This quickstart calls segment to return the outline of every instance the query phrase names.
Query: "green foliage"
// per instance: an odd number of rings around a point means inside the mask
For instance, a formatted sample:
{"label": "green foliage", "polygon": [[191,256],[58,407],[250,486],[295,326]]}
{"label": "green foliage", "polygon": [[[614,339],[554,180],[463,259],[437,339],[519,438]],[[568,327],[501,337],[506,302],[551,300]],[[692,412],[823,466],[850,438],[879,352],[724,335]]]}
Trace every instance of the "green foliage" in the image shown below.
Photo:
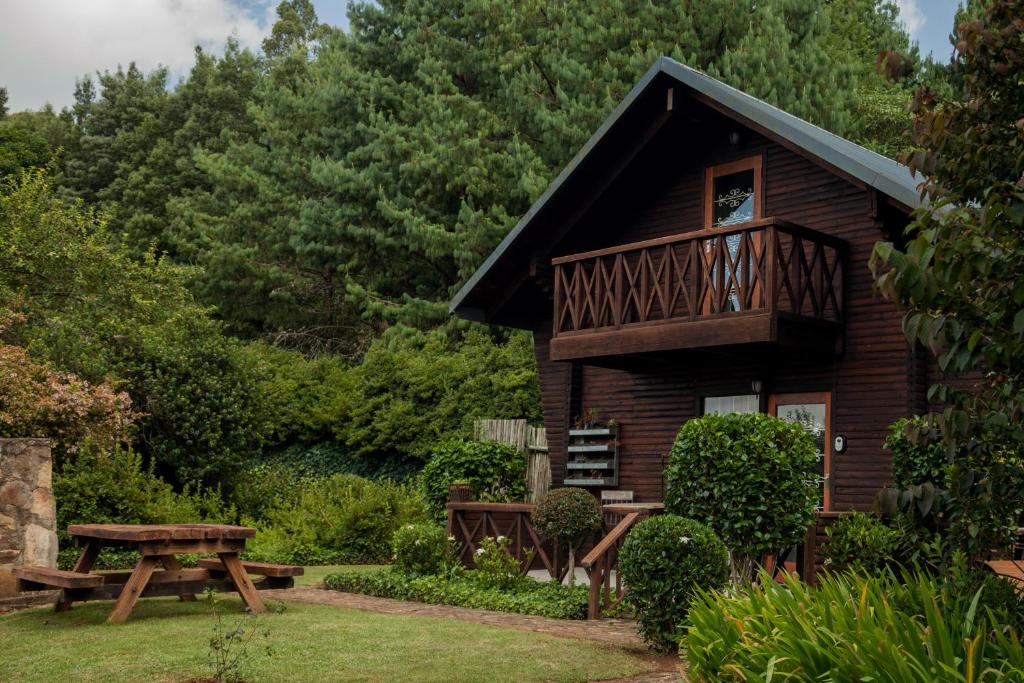
{"label": "green foliage", "polygon": [[389,334],[373,343],[359,365],[353,368],[344,392],[339,392],[334,414],[336,437],[351,446],[357,456],[427,460],[434,452],[434,446],[443,439],[471,436],[473,420],[483,418],[525,418],[534,422],[541,421],[540,397],[531,339],[526,333],[514,333],[506,340],[495,339],[479,330],[451,337],[443,328],[423,335],[410,330],[392,329]]}
{"label": "green foliage", "polygon": [[670,512],[706,523],[718,534],[732,553],[734,573],[740,580],[751,577],[753,564],[768,554],[780,555],[782,551],[799,543],[811,523],[819,494],[813,479],[816,454],[814,439],[801,425],[763,414],[706,416],[688,421],[681,429],[671,449],[666,470],[666,509]]}
{"label": "green foliage", "polygon": [[141,415],[137,423],[137,446],[180,482],[201,480],[209,483],[227,481],[243,459],[260,446],[257,396],[236,342],[224,336],[220,325],[192,298],[186,287],[188,271],[154,259],[136,260],[111,236],[104,221],[78,204],[67,204],[55,195],[49,181],[41,171],[22,175],[7,193],[0,193],[0,310],[18,310],[22,322],[0,332],[9,342],[25,347],[36,358],[94,384],[116,379]]}
{"label": "green foliage", "polygon": [[51,150],[45,139],[31,131],[16,125],[9,121],[2,121],[0,125],[0,179],[8,176],[15,175],[23,170],[43,167],[49,162],[51,155]]}
{"label": "green foliage", "polygon": [[983,592],[953,594],[924,576],[910,576],[905,583],[890,575],[867,577],[852,575],[826,575],[815,589],[789,577],[784,586],[768,579],[740,594],[707,593],[692,604],[690,615],[691,621],[685,643],[689,677],[696,682],[792,680],[878,680],[915,682],[948,681],[1017,681],[1024,675],[1024,651],[1016,633],[1003,628],[1003,616],[980,607]]}
{"label": "green foliage", "polygon": [[989,559],[993,553],[1008,550],[1013,542],[1020,517],[1024,510],[1024,462],[1021,457],[1021,445],[1012,429],[988,430],[974,436],[965,444],[944,440],[943,421],[934,415],[895,423],[887,443],[894,453],[894,486],[881,490],[876,502],[881,512],[898,527],[903,538],[903,563],[927,561],[940,568],[950,560],[949,553],[961,552],[977,564]]}
{"label": "green foliage", "polygon": [[153,466],[144,466],[140,455],[127,448],[118,447],[108,451],[97,450],[86,445],[74,458],[68,460],[53,478],[54,495],[58,503],[57,526],[59,534],[64,538],[68,524],[85,523],[115,523],[126,524],[211,522],[216,523],[233,523],[236,516],[234,509],[224,504],[217,489],[187,489],[179,493],[154,473]]}
{"label": "green foliage", "polygon": [[385,482],[377,483],[352,475],[336,475],[323,479],[305,479],[292,498],[281,500],[264,513],[266,522],[258,526],[259,532],[249,546],[249,556],[255,559],[290,564],[373,563],[390,561],[391,541],[396,530],[403,525],[426,521],[426,509],[418,493],[412,487]]}
{"label": "green foliage", "polygon": [[244,616],[229,629],[225,621],[220,597],[214,589],[210,588],[204,592],[204,599],[208,602],[213,619],[212,634],[209,643],[208,662],[211,674],[207,680],[213,683],[245,683],[243,672],[250,670],[254,666],[255,655],[254,650],[259,650],[259,654],[266,657],[272,656],[272,650],[269,643],[270,633],[266,627],[256,623],[256,615],[251,613]]}
{"label": "green foliage", "polygon": [[526,458],[515,447],[501,443],[453,439],[439,443],[433,450],[433,455],[420,475],[420,487],[432,513],[442,519],[445,515],[449,485],[456,482],[471,484],[478,499],[485,501],[512,502],[525,500],[526,491]]}
{"label": "green foliage", "polygon": [[549,491],[539,503],[531,516],[531,521],[544,540],[565,542],[574,544],[588,535],[601,530],[603,523],[601,508],[595,497],[583,489],[573,488],[563,488]]}
{"label": "green foliage", "polygon": [[[209,187],[175,198],[177,249],[205,267],[198,286],[205,300],[216,304],[236,329],[284,333],[305,349],[350,349],[385,321],[429,328],[447,319],[445,303],[457,283],[467,278],[657,57],[666,54],[719,77],[797,115],[841,133],[848,129],[856,74],[873,63],[875,52],[834,48],[824,0],[676,3],[523,2],[501,10],[475,0],[459,4],[353,3],[346,36],[325,32],[307,3],[286,3],[265,46],[267,75],[256,89],[251,114],[257,129],[221,149],[201,149],[194,158]],[[880,41],[873,34],[860,41],[867,46]],[[893,19],[882,17],[883,28],[896,26]],[[867,52],[868,65],[853,66]]]}
{"label": "green foliage", "polygon": [[[1016,0],[996,0],[978,4],[956,29],[957,52],[954,66],[962,87],[947,95],[923,86],[915,95],[914,152],[906,157],[909,166],[925,178],[922,192],[927,204],[915,212],[901,240],[877,243],[871,260],[876,282],[883,294],[906,311],[902,325],[910,342],[923,344],[937,355],[939,367],[948,377],[971,371],[981,375],[975,386],[956,390],[944,383],[931,388],[930,399],[947,405],[940,420],[947,452],[965,454],[979,466],[974,479],[984,480],[992,458],[984,454],[984,434],[1001,433],[1008,443],[1024,442],[1024,341],[1024,244],[1024,198],[1020,181],[1024,171],[1024,140],[1019,121],[1024,105],[1024,90],[1020,86],[1024,65],[1024,49],[1019,40],[1020,3]],[[966,467],[957,476],[972,476]]]}
{"label": "green foliage", "polygon": [[696,521],[665,513],[641,521],[628,534],[622,548],[619,561],[622,580],[629,588],[626,600],[633,609],[641,636],[657,650],[673,651],[678,645],[695,591],[719,589],[727,583],[729,575],[728,551],[720,539],[706,526]]}
{"label": "green foliage", "polygon": [[857,512],[842,517],[826,530],[827,538],[823,551],[825,566],[834,571],[843,571],[850,570],[865,574],[875,574],[892,565],[898,556],[901,543],[900,532],[885,525],[874,515]]}
{"label": "green foliage", "polygon": [[386,568],[375,572],[344,572],[327,576],[323,584],[329,589],[396,599],[550,617],[561,619],[585,619],[587,610],[587,590],[583,587],[568,588],[555,582],[540,583],[529,579],[518,583],[513,590],[502,590],[483,586],[470,575],[409,577],[396,570]]}
{"label": "green foliage", "polygon": [[910,419],[901,418],[892,424],[884,446],[893,453],[892,470],[893,485],[901,489],[929,482],[942,487],[946,480],[946,472],[948,461],[942,441],[941,432],[929,418],[922,416],[915,416]]}
{"label": "green foliage", "polygon": [[533,549],[525,551],[522,564],[516,559],[511,550],[511,539],[505,536],[490,537],[486,535],[481,541],[475,552],[473,559],[476,570],[475,578],[481,586],[502,591],[513,591],[519,584],[533,581],[523,575],[521,566],[530,566],[533,558]]}
{"label": "green foliage", "polygon": [[448,535],[444,528],[433,524],[408,524],[400,527],[393,535],[392,542],[395,569],[411,576],[418,576],[439,574],[454,562],[454,542]]}

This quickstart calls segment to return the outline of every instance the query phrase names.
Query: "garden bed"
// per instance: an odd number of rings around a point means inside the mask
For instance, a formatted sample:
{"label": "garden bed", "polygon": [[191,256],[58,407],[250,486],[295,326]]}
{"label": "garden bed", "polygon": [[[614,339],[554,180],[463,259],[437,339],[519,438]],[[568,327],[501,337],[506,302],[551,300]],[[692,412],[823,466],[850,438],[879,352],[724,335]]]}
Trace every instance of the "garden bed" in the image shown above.
{"label": "garden bed", "polygon": [[525,577],[508,590],[484,586],[474,572],[456,572],[449,575],[437,575],[410,577],[390,567],[386,567],[378,570],[358,572],[346,571],[328,575],[324,581],[325,587],[332,590],[432,604],[466,607],[563,619],[586,619],[588,596],[586,586],[567,587],[553,582],[541,583]]}

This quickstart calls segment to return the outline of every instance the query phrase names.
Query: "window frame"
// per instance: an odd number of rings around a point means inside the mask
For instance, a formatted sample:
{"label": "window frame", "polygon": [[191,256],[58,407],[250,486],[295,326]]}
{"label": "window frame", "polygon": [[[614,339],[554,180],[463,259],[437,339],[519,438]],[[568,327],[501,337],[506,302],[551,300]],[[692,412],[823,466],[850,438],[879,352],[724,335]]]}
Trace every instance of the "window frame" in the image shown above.
{"label": "window frame", "polygon": [[[758,155],[713,165],[707,167],[705,172],[704,229],[731,229],[744,226],[762,219],[764,198],[763,191],[763,155]],[[751,221],[723,226],[714,226],[713,199],[715,179],[743,171],[753,171],[754,189],[754,215]]]}
{"label": "window frame", "polygon": [[834,483],[834,477],[832,451],[833,416],[832,412],[833,404],[833,393],[830,389],[823,391],[799,392],[782,392],[769,395],[768,402],[767,415],[778,417],[777,413],[779,405],[788,405],[804,403],[823,403],[825,408],[825,420],[823,466],[823,475],[825,479],[823,489],[822,506],[819,512],[832,512],[832,503]]}

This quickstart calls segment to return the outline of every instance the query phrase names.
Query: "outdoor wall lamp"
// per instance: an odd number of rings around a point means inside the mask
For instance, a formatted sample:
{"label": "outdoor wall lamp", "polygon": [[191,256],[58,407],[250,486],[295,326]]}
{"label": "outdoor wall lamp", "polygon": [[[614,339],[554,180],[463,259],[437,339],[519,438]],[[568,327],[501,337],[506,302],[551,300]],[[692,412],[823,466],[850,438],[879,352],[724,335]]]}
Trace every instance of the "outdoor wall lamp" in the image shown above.
{"label": "outdoor wall lamp", "polygon": [[763,384],[761,380],[753,380],[751,383],[751,389],[754,394],[761,394],[762,388],[763,388]]}

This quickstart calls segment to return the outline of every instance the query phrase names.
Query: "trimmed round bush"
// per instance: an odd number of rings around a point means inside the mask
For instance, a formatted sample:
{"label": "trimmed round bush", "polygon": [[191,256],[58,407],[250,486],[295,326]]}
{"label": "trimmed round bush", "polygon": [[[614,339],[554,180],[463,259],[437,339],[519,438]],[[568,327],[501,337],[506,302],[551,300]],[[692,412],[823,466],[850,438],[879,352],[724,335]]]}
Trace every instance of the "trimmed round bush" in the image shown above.
{"label": "trimmed round bush", "polygon": [[562,488],[549,491],[539,503],[532,515],[532,523],[540,535],[547,540],[574,543],[589,534],[600,530],[603,522],[601,508],[595,497],[583,489],[573,488]]}
{"label": "trimmed round bush", "polygon": [[407,524],[396,530],[393,536],[392,546],[394,553],[394,566],[400,571],[410,576],[439,575],[452,557],[452,543],[444,528],[431,524]]}
{"label": "trimmed round bush", "polygon": [[627,602],[634,610],[641,636],[658,651],[671,651],[676,649],[682,636],[691,601],[696,591],[719,589],[725,585],[729,577],[728,551],[725,545],[709,527],[694,520],[664,513],[641,521],[628,533],[620,553],[619,568],[624,584],[628,587]]}
{"label": "trimmed round bush", "polygon": [[666,469],[666,511],[707,523],[730,549],[735,579],[742,582],[753,578],[753,568],[768,554],[778,554],[800,542],[807,528],[813,523],[819,492],[815,482],[816,446],[814,438],[798,424],[763,414],[706,415],[689,421],[681,429],[670,452]]}
{"label": "trimmed round bush", "polygon": [[603,524],[601,508],[596,499],[588,492],[578,488],[563,488],[549,491],[538,504],[531,517],[534,526],[544,539],[556,542],[564,542],[568,544],[568,569],[567,578],[571,586],[575,581],[575,544],[586,536],[600,530]]}
{"label": "trimmed round bush", "polygon": [[888,527],[873,515],[858,512],[842,517],[826,530],[828,539],[824,546],[825,565],[830,569],[836,571],[852,570],[859,573],[868,574],[876,573],[893,563],[900,546],[900,535],[898,531]]}
{"label": "trimmed round bush", "polygon": [[440,443],[434,448],[432,456],[420,475],[420,486],[431,510],[436,517],[444,519],[449,485],[456,482],[471,484],[478,500],[497,502],[512,502],[525,500],[526,494],[526,457],[513,446],[492,441],[478,441],[459,439],[450,439]]}

